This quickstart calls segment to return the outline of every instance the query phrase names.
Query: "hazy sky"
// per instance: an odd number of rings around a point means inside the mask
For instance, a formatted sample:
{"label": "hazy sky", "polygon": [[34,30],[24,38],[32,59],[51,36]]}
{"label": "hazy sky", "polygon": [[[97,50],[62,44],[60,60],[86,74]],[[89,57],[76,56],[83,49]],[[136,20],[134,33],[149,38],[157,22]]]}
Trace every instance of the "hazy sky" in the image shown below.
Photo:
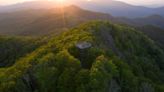
{"label": "hazy sky", "polygon": [[[152,6],[159,6],[163,4],[164,5],[164,0],[119,0],[119,1],[127,2],[127,3],[134,4],[134,5],[147,5],[147,6],[152,5]],[[24,2],[24,1],[32,1],[32,0],[0,0],[0,5],[13,4],[13,3]],[[66,0],[69,1],[69,0]],[[91,1],[94,1],[94,0]],[[70,0],[70,1],[72,1]],[[47,1],[48,1],[48,0]],[[87,0],[86,0],[87,1]]]}
{"label": "hazy sky", "polygon": [[153,5],[157,6],[164,5],[164,0],[117,0],[119,1],[123,1],[131,4],[142,5]]}

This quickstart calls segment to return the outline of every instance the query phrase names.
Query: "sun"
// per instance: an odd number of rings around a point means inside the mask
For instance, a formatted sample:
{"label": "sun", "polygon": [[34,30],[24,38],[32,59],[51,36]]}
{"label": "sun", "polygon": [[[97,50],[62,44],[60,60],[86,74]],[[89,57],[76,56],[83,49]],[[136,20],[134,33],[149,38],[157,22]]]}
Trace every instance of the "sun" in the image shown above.
{"label": "sun", "polygon": [[54,0],[57,4],[62,5],[67,5],[67,3],[68,5],[67,0]]}
{"label": "sun", "polygon": [[60,3],[63,3],[67,0],[55,0]]}

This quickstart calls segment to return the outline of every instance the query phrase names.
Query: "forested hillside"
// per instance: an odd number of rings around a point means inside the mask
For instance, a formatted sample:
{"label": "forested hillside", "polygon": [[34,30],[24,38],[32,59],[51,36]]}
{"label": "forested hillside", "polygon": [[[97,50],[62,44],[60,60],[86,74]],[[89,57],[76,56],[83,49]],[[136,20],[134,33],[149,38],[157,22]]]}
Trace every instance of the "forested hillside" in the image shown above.
{"label": "forested hillside", "polygon": [[[11,12],[5,13],[0,13],[0,34],[2,35],[15,36],[42,36],[46,35],[49,36],[52,34],[59,34],[68,29],[76,26],[82,23],[84,23],[93,20],[107,20],[111,21],[115,23],[122,24],[127,24],[135,27],[139,27],[139,30],[137,31],[141,31],[143,32],[147,35],[153,40],[160,44],[164,49],[163,40],[164,31],[160,28],[153,27],[153,28],[150,26],[146,26],[148,25],[146,24],[151,25],[149,24],[163,27],[162,25],[164,24],[163,19],[164,18],[157,15],[153,17],[153,16],[141,18],[137,18],[140,20],[134,19],[122,18],[118,18],[111,16],[112,15],[102,13],[94,12],[82,9],[76,6],[72,5],[73,6],[64,7],[63,11],[61,11],[61,8],[47,9],[29,9],[18,11]],[[142,28],[140,27],[144,26],[147,28]],[[64,14],[64,18],[63,16]]]}
{"label": "forested hillside", "polygon": [[[51,38],[51,39],[48,43],[43,45],[27,55],[15,60],[15,62],[12,66],[0,68],[0,92],[164,92],[164,53],[161,48],[156,45],[154,41],[147,36],[131,27],[114,24],[107,22],[99,21],[87,22],[89,23],[82,24],[59,35]],[[83,47],[79,48],[79,44],[83,45],[81,46]]]}
{"label": "forested hillside", "polygon": [[138,27],[150,25],[158,27],[164,29],[164,17],[156,14],[155,15],[151,15],[142,17],[139,17],[131,19],[124,17],[120,17],[116,18],[119,24],[121,21],[122,23],[127,24],[133,26],[140,26]]}
{"label": "forested hillside", "polygon": [[164,39],[163,41],[164,37],[164,30],[158,27],[150,25],[145,26],[141,27],[138,29],[150,37],[155,41],[157,42],[157,45],[158,43],[161,47],[162,48],[164,49]]}
{"label": "forested hillside", "polygon": [[33,51],[41,45],[42,45],[44,41],[39,40],[38,38],[36,39],[37,38],[25,37],[14,37],[4,36],[0,36],[0,67],[6,66],[10,66],[11,65],[18,59],[23,56],[24,56],[29,53]]}

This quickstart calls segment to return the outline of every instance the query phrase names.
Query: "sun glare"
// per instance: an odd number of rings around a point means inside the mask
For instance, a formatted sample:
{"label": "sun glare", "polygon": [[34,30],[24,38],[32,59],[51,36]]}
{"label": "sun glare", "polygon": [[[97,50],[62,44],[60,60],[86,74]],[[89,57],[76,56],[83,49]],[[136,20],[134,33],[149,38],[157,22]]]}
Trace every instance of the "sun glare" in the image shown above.
{"label": "sun glare", "polygon": [[89,2],[93,0],[87,0]]}
{"label": "sun glare", "polygon": [[59,3],[65,3],[67,1],[65,0],[55,0]]}
{"label": "sun glare", "polygon": [[63,2],[65,0],[56,0],[59,2]]}

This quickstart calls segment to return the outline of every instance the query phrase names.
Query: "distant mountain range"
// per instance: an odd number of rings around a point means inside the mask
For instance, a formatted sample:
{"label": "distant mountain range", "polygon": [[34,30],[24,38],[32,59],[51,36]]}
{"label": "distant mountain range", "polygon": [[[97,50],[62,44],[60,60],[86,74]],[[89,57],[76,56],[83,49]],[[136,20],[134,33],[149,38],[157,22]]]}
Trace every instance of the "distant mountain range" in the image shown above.
{"label": "distant mountain range", "polygon": [[55,8],[57,6],[54,2],[46,1],[28,1],[30,2],[19,3],[11,5],[4,6],[0,6],[0,12],[10,12],[22,10],[31,9],[44,9]]}
{"label": "distant mountain range", "polygon": [[142,17],[156,14],[163,16],[164,16],[164,7],[156,8],[150,8],[142,6],[137,6],[128,4],[123,2],[111,0],[102,0],[100,1],[93,2],[89,3],[85,3],[87,2],[80,3],[80,7],[94,11],[102,12],[105,13],[109,13],[113,15],[114,16],[120,16],[118,17],[122,16],[130,18]]}
{"label": "distant mountain range", "polygon": [[47,34],[53,32],[58,32],[55,30],[61,30],[61,28],[63,29],[73,27],[81,23],[93,20],[113,20],[114,18],[114,17],[108,14],[106,14],[84,10],[76,6],[68,6],[70,7],[65,7],[63,12],[62,13],[60,8],[46,9],[32,9],[16,11],[15,12],[3,13],[0,14],[0,34],[21,35],[42,35]]}
{"label": "distant mountain range", "polygon": [[[27,35],[34,34],[32,35],[41,34],[45,34],[49,33],[49,31],[57,30],[57,29],[74,27],[76,25],[87,21],[94,20],[108,20],[117,23],[121,24],[119,23],[127,24],[133,26],[138,26],[153,25],[162,28],[164,28],[164,17],[159,15],[152,15],[145,17],[140,17],[132,19],[124,17],[115,17],[111,15],[106,13],[102,13],[85,10],[73,5],[72,6],[64,7],[64,11],[62,13],[60,8],[45,9],[41,8],[38,9],[38,7],[34,9],[29,8],[24,10],[20,10],[9,12],[4,13],[0,13],[0,33],[3,34],[14,34]],[[64,19],[65,23],[63,23],[63,19],[62,17],[64,14]]]}
{"label": "distant mountain range", "polygon": [[129,25],[137,26],[152,25],[159,27],[164,29],[164,17],[160,15],[152,15],[144,17],[140,17],[132,19],[131,19],[124,17],[117,18],[118,21],[119,19],[119,22],[125,23]]}
{"label": "distant mountain range", "polygon": [[[156,8],[149,8],[141,6],[136,6],[128,4],[123,2],[111,0],[103,0],[99,1],[97,0],[91,2],[81,1],[76,1],[78,0],[74,1],[74,4],[81,7],[81,8],[93,11],[99,12],[108,13],[114,16],[121,17],[119,16],[123,17],[134,18],[139,17],[143,17],[156,14],[157,15],[159,15],[164,16],[164,7]],[[17,10],[30,9],[28,8],[35,9],[47,9],[54,8],[58,6],[55,2],[49,1],[30,1],[32,2],[28,2],[20,3],[16,4],[7,6],[0,6],[0,12],[3,12]]]}
{"label": "distant mountain range", "polygon": [[[83,9],[73,5],[72,6],[64,7],[63,11],[62,13],[60,8],[56,8],[52,5],[51,9],[47,8],[36,7],[32,9],[28,7],[21,4],[19,5],[23,5],[20,7],[27,7],[25,8],[20,8],[13,10],[8,10],[8,12],[1,12],[0,15],[0,34],[2,35],[6,35],[33,36],[40,36],[52,34],[57,34],[68,29],[85,22],[95,20],[104,20],[114,22],[112,23],[125,24],[130,25],[140,29],[142,31],[153,39],[155,40],[164,47],[163,37],[164,33],[164,30],[160,28],[164,28],[164,17],[160,15],[152,15],[145,17],[141,17],[130,19],[131,18],[121,17],[115,17],[109,14],[105,13],[95,12]],[[158,36],[157,36],[153,34],[158,34]],[[12,7],[15,6],[14,4]],[[36,1],[35,4],[37,4]],[[156,30],[161,30],[159,31]]]}

